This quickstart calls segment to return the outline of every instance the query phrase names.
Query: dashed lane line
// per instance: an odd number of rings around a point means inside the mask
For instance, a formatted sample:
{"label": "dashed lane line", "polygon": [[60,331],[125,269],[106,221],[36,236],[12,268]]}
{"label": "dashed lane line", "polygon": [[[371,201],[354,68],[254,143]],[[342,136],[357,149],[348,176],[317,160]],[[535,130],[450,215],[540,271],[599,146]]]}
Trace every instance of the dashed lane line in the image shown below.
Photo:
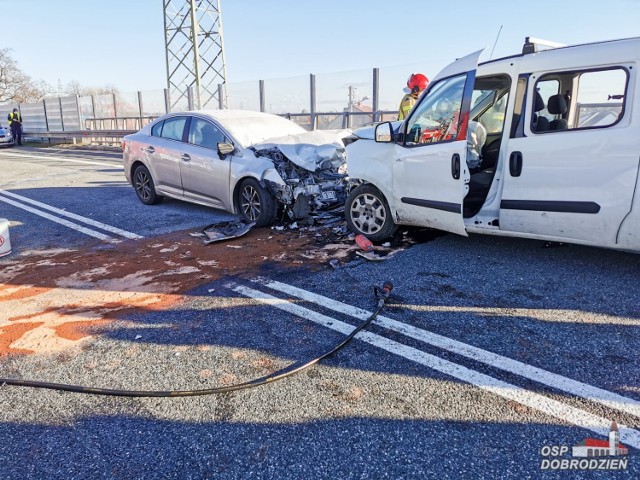
{"label": "dashed lane line", "polygon": [[[540,368],[487,351],[477,347],[400,322],[381,315],[373,322],[377,325],[431,345],[502,370],[526,378],[553,388],[640,418],[640,402],[635,400]],[[285,293],[361,320],[367,319],[372,313],[337,301],[287,284],[267,279],[258,278],[254,281],[274,290]]]}
{"label": "dashed lane line", "polygon": [[50,211],[64,217],[67,217],[72,219],[100,229],[130,239],[142,239],[143,237],[134,233],[96,221],[92,219],[75,214],[52,206],[14,193],[6,190],[0,189],[0,195],[8,196],[29,204],[36,206],[42,209]]}
{"label": "dashed lane line", "polygon": [[[500,380],[452,362],[370,332],[363,330],[357,334],[356,338],[395,355],[402,357],[492,393],[506,399],[511,400],[553,417],[591,431],[603,437],[608,438],[612,421],[548,397]],[[353,326],[290,302],[241,285],[230,283],[225,286],[240,294],[310,321],[346,335],[353,331]],[[622,442],[640,450],[640,431],[618,424]]]}

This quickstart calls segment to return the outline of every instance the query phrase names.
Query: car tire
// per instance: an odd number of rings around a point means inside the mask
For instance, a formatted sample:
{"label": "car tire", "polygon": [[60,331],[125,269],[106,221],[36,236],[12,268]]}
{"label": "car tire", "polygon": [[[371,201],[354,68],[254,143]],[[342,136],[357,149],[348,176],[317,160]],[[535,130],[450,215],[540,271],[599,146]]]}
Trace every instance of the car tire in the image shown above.
{"label": "car tire", "polygon": [[278,206],[277,201],[257,180],[250,178],[244,180],[241,184],[238,194],[237,206],[240,213],[247,222],[255,222],[255,227],[264,227],[272,224],[276,216]]}
{"label": "car tire", "polygon": [[164,197],[156,193],[153,179],[148,169],[144,165],[140,165],[135,168],[133,175],[133,185],[140,201],[147,205],[154,205],[160,203]]}
{"label": "car tire", "polygon": [[361,234],[374,242],[379,242],[390,238],[396,231],[398,227],[393,221],[390,209],[384,195],[373,185],[365,184],[357,187],[350,192],[346,201],[345,215],[348,227],[354,234]]}

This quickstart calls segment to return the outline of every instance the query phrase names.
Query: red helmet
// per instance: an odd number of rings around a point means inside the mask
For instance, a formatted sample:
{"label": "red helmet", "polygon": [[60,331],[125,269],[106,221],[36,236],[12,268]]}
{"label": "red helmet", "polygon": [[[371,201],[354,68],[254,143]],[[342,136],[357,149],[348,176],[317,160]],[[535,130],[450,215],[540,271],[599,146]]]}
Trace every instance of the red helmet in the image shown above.
{"label": "red helmet", "polygon": [[426,89],[429,83],[429,79],[425,75],[418,73],[413,73],[409,78],[407,82],[407,87],[412,91],[416,90],[421,91]]}

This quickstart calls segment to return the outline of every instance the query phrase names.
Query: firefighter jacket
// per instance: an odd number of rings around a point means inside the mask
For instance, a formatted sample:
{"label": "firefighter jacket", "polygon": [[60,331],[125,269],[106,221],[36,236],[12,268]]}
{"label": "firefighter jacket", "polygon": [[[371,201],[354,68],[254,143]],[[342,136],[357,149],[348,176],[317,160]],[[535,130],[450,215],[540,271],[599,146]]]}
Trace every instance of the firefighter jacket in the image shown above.
{"label": "firefighter jacket", "polygon": [[404,120],[407,116],[413,107],[416,102],[416,98],[415,98],[410,94],[406,94],[403,98],[400,104],[398,115],[398,120]]}

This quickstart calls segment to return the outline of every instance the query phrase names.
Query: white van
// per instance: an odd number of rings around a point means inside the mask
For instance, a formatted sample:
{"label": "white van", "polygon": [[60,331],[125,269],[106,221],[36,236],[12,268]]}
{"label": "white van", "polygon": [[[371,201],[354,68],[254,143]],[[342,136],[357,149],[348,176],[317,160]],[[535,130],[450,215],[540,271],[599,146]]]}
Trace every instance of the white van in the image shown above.
{"label": "white van", "polygon": [[385,123],[355,132],[359,138],[346,148],[350,187],[345,212],[350,229],[377,242],[391,236],[399,225],[430,227],[463,235],[479,233],[557,241],[628,250],[640,251],[640,195],[638,191],[640,159],[640,37],[541,50],[539,41],[527,37],[522,54],[477,64],[481,51],[455,61],[440,72],[403,122]]}

